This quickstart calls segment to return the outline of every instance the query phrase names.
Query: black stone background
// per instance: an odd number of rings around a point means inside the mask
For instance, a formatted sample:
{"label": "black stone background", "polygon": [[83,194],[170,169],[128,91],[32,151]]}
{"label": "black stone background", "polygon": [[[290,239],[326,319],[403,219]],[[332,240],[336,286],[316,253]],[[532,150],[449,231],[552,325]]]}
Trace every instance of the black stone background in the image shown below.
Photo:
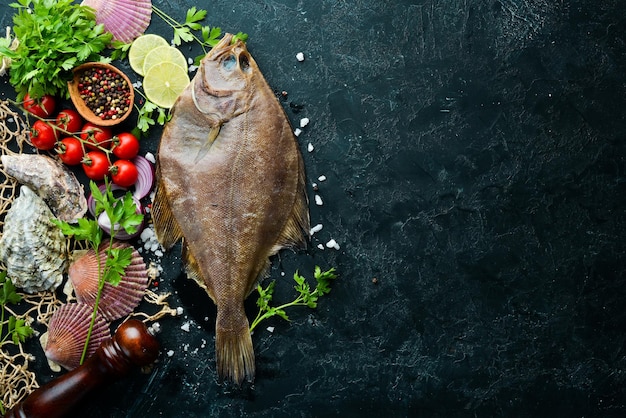
{"label": "black stone background", "polygon": [[[207,22],[232,32],[248,32],[250,49],[273,89],[289,93],[284,105],[294,125],[304,116],[312,120],[299,138],[310,182],[325,174],[329,179],[319,185],[324,206],[311,205],[312,224],[324,224],[306,252],[283,252],[274,259],[271,278],[277,280],[277,302],[293,298],[291,276],[296,268],[310,277],[313,266],[336,267],[341,277],[315,310],[300,308],[289,311],[292,321],[270,320],[253,336],[258,371],[254,385],[236,389],[217,382],[214,360],[214,306],[195,284],[182,276],[178,247],[161,260],[167,271],[158,290],[173,291],[171,305],[184,307],[185,316],[162,320],[161,344],[165,353],[148,376],[139,373],[96,392],[80,405],[76,417],[403,416],[622,416],[626,411],[625,296],[625,134],[626,6],[621,0],[447,0],[332,0],[310,1],[268,0],[195,2],[175,0],[153,2],[179,20],[190,5],[209,9]],[[171,38],[171,32],[155,17],[149,31]],[[9,25],[13,11],[0,4],[0,25]],[[315,248],[332,237],[341,245],[340,251]],[[157,131],[142,144],[143,151],[156,151]],[[53,375],[42,364],[40,379],[47,382]],[[247,302],[250,318],[256,313],[253,296]],[[189,334],[179,328],[188,320],[193,322]],[[301,64],[294,57],[301,50],[307,57]],[[2,92],[13,94],[3,77]],[[198,53],[186,47],[182,49],[189,57]],[[316,147],[311,154],[305,149],[309,141]]]}

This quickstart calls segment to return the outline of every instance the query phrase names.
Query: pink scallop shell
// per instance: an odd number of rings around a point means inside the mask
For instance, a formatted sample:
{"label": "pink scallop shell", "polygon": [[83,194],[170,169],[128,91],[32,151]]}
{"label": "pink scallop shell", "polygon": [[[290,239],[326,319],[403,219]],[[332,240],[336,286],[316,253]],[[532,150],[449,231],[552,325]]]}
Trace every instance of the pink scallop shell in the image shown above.
{"label": "pink scallop shell", "polygon": [[103,24],[106,30],[113,34],[114,39],[127,43],[131,42],[137,37],[143,34],[149,25],[151,18],[152,8],[152,4],[150,0],[84,0],[81,4],[93,8],[96,12],[96,23]]}
{"label": "pink scallop shell", "polygon": [[[68,370],[72,370],[79,365],[93,312],[91,307],[81,303],[62,304],[51,317],[48,328],[48,339],[44,350],[46,357]],[[101,315],[97,314],[96,319],[88,347],[87,357],[91,356],[101,344],[111,336],[108,324]]]}
{"label": "pink scallop shell", "polygon": [[[126,269],[120,282],[116,287],[106,282],[99,302],[99,310],[105,319],[112,321],[128,315],[137,307],[143,298],[149,279],[146,266],[141,255],[134,248],[130,264]],[[68,276],[72,283],[76,294],[77,300],[90,306],[94,306],[98,288],[98,260],[93,250],[88,250],[71,263],[68,272]],[[100,262],[103,267],[106,259],[105,247],[103,245],[99,252]],[[132,248],[129,244],[118,241],[114,241],[113,248]]]}

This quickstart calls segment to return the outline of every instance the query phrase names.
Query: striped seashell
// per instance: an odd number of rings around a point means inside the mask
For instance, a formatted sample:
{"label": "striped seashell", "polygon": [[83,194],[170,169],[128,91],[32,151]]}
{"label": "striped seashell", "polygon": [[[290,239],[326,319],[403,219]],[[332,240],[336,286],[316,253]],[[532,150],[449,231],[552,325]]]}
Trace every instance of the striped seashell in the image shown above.
{"label": "striped seashell", "polygon": [[137,37],[143,34],[149,25],[151,18],[152,8],[152,4],[150,0],[85,0],[80,4],[93,8],[96,13],[96,23],[103,24],[106,30],[113,34],[114,39],[127,43],[131,42]]}
{"label": "striped seashell", "polygon": [[[79,365],[93,312],[93,307],[80,303],[68,303],[60,306],[51,317],[48,328],[48,336],[44,351],[47,358],[68,370],[72,370]],[[107,340],[111,336],[108,324],[101,315],[97,314],[96,320],[92,332],[87,352],[87,357],[93,354],[103,341]]]}
{"label": "striped seashell", "polygon": [[[131,263],[126,269],[120,283],[116,286],[105,283],[99,303],[99,310],[105,319],[112,321],[125,316],[132,312],[141,301],[148,285],[149,279],[146,265],[141,255],[131,245],[119,241],[115,241],[112,248],[133,248]],[[77,300],[90,306],[94,305],[98,289],[98,257],[100,261],[100,265],[104,266],[106,259],[105,245],[102,245],[97,257],[93,250],[77,252],[76,257],[70,264],[68,275],[76,294]]]}

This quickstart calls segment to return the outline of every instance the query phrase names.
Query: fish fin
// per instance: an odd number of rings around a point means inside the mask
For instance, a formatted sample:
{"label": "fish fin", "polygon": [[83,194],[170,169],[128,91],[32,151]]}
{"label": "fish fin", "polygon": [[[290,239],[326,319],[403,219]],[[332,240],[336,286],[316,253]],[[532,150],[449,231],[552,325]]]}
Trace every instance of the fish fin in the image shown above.
{"label": "fish fin", "polygon": [[206,143],[202,145],[197,154],[194,160],[194,164],[197,164],[208,152],[215,140],[219,134],[221,128],[221,124],[214,127],[212,127],[208,134]]}
{"label": "fish fin", "polygon": [[208,288],[200,270],[198,263],[196,259],[189,249],[189,248],[185,241],[182,247],[182,258],[183,264],[188,278],[196,282],[199,286],[205,290],[211,299],[215,302],[216,300],[214,295],[212,291]]}
{"label": "fish fin", "polygon": [[218,308],[216,324],[216,362],[218,375],[221,379],[240,384],[246,379],[251,382],[254,378],[255,372],[255,359],[251,336],[249,329],[249,323],[242,305],[236,309],[222,309]]}
{"label": "fish fin", "polygon": [[166,250],[172,247],[183,235],[181,230],[171,211],[164,187],[160,181],[157,185],[154,199],[152,204],[151,213],[157,239]]}
{"label": "fish fin", "polygon": [[304,167],[301,157],[300,158],[300,167],[298,179],[298,190],[296,194],[296,199],[290,215],[276,243],[272,249],[272,254],[276,253],[281,249],[287,247],[305,247],[310,235],[310,220],[308,208],[309,201],[306,193]]}

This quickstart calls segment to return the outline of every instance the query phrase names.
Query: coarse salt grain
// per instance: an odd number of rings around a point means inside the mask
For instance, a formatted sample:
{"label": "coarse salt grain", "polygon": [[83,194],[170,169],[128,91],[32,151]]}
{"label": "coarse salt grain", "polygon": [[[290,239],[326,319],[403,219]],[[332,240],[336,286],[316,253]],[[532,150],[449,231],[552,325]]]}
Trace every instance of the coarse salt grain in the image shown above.
{"label": "coarse salt grain", "polygon": [[149,152],[148,152],[145,154],[145,158],[150,162],[154,164],[156,163],[155,155]]}
{"label": "coarse salt grain", "polygon": [[172,357],[174,355],[174,351],[172,350],[168,350],[167,353],[166,353],[168,357]]}
{"label": "coarse salt grain", "polygon": [[189,332],[190,330],[190,322],[186,322],[180,327],[181,329],[182,330],[186,332]]}
{"label": "coarse salt grain", "polygon": [[322,175],[318,177],[318,181],[322,182],[326,180],[328,178],[324,175]]}
{"label": "coarse salt grain", "polygon": [[325,248],[323,244],[318,244],[317,247],[318,248],[321,250],[325,250],[323,249]]}
{"label": "coarse salt grain", "polygon": [[273,333],[275,328],[276,327],[270,326],[266,328],[268,332]]}
{"label": "coarse salt grain", "polygon": [[315,201],[316,205],[321,206],[323,205],[323,201],[321,197],[321,196],[316,194],[315,197]]}
{"label": "coarse salt grain", "polygon": [[176,309],[176,313],[178,316],[182,315],[184,311],[182,307],[177,307]]}
{"label": "coarse salt grain", "polygon": [[322,224],[318,224],[316,225],[310,229],[310,235],[312,235],[322,230],[323,229],[323,225]]}
{"label": "coarse salt grain", "polygon": [[300,127],[303,128],[307,126],[309,124],[310,120],[309,118],[302,118],[300,121]]}
{"label": "coarse salt grain", "polygon": [[300,128],[296,128],[294,131],[294,134],[297,138],[302,132],[302,130]]}
{"label": "coarse salt grain", "polygon": [[300,62],[304,61],[305,59],[304,53],[300,52],[299,51],[296,55],[296,59]]}
{"label": "coarse salt grain", "polygon": [[326,243],[326,247],[329,248],[333,248],[337,250],[341,249],[339,245],[333,238]]}
{"label": "coarse salt grain", "polygon": [[307,148],[308,152],[313,152],[314,150],[314,146],[310,143],[309,142]]}

